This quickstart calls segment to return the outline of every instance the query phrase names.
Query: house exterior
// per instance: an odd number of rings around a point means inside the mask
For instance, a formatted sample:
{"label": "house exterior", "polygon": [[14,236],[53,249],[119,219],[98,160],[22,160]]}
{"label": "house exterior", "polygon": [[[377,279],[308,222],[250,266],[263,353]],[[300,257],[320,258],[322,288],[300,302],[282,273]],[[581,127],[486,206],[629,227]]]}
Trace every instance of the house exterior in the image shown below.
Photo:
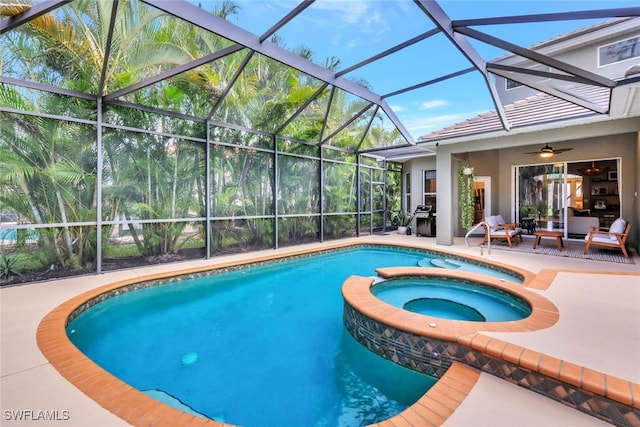
{"label": "house exterior", "polygon": [[[404,195],[405,209],[412,211],[431,196],[423,184],[425,175],[436,173],[438,214],[436,235],[438,244],[451,245],[454,237],[466,235],[459,222],[457,169],[460,165],[471,164],[485,191],[483,216],[499,214],[510,221],[519,221],[528,215],[543,220],[548,212],[527,212],[519,196],[518,174],[527,168],[547,165],[559,167],[559,171],[569,177],[565,182],[568,198],[570,181],[578,180],[580,199],[560,201],[552,213],[556,219],[555,227],[564,227],[565,237],[582,237],[569,235],[564,224],[572,203],[600,216],[600,226],[607,226],[612,215],[621,216],[633,225],[626,245],[638,249],[640,217],[640,96],[640,18],[616,18],[560,36],[529,48],[561,62],[573,64],[616,82],[612,90],[605,87],[578,82],[574,79],[550,78],[556,71],[549,65],[515,55],[505,56],[491,62],[497,73],[496,86],[511,128],[508,132],[502,126],[498,113],[492,111],[422,136],[414,151],[396,159],[403,162],[404,188],[411,188],[413,192]],[[546,143],[556,150],[567,149],[546,159],[535,155]],[[599,176],[583,174],[589,165],[606,164],[606,170]],[[605,219],[601,206],[612,208]],[[603,192],[602,197],[592,197],[591,191]],[[534,70],[526,73],[513,73],[519,69]],[[441,213],[451,211],[450,217]]]}

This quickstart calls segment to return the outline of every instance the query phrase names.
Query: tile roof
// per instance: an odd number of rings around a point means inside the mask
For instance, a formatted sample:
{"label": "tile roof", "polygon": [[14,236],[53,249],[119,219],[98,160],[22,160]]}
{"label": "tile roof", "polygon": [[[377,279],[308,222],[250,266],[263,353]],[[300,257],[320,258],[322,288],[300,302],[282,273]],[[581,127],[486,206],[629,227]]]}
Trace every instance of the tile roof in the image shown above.
{"label": "tile roof", "polygon": [[[538,93],[503,107],[506,115],[513,129],[537,125],[598,115],[598,113],[556,97],[543,93]],[[433,142],[450,138],[472,135],[479,135],[491,132],[504,131],[497,112],[493,110],[419,137],[417,142]],[[529,49],[536,51],[585,34],[592,34],[596,31],[631,20],[636,17],[623,17],[610,19],[557,36],[529,47]],[[607,108],[609,104],[610,90],[605,88],[577,84],[563,87],[562,91],[576,97]],[[519,56],[514,54],[508,54],[492,61],[499,63],[509,58]],[[622,75],[613,80],[623,80]]]}
{"label": "tile roof", "polygon": [[[505,113],[513,129],[559,121],[598,115],[598,113],[556,97],[543,93],[537,94],[504,106]],[[470,135],[474,135],[504,130],[498,116],[497,112],[493,110],[422,136],[418,140],[418,142],[425,142]],[[579,98],[588,100],[593,103],[607,107],[609,98],[609,89],[598,87],[589,87],[583,85],[570,88],[570,93]]]}

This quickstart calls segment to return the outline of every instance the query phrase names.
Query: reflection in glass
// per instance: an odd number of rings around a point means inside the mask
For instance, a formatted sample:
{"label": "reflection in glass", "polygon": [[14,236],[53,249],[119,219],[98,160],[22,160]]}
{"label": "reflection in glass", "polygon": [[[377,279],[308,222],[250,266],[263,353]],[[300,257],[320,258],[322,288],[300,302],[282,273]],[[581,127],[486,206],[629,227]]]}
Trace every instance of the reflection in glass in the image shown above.
{"label": "reflection in glass", "polygon": [[564,164],[543,164],[545,165],[522,166],[518,168],[517,176],[519,197],[517,217],[519,221],[523,218],[536,218],[539,228],[559,230],[564,230],[565,189],[564,184]]}

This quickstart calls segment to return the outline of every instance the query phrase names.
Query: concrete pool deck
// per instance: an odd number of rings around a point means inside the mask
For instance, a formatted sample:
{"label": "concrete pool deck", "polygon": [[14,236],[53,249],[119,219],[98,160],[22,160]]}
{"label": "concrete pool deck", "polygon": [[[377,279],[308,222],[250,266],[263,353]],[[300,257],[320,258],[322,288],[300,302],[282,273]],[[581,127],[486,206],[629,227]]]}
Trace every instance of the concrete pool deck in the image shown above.
{"label": "concrete pool deck", "polygon": [[[560,312],[560,320],[549,328],[530,332],[484,332],[489,336],[635,383],[636,396],[640,396],[640,315],[640,259],[634,254],[635,264],[622,264],[495,250],[489,255],[485,251],[484,260],[518,266],[535,274],[550,275],[550,284],[547,289],[533,290],[554,303]],[[230,263],[245,259],[293,252],[298,249],[320,248],[338,243],[334,241],[324,243],[179,263],[138,268],[92,276],[85,276],[0,289],[1,328],[0,371],[0,398],[2,410],[2,425],[123,426],[128,424],[100,406],[63,378],[41,353],[36,341],[36,331],[43,317],[53,309],[74,296],[106,284],[157,273]],[[573,426],[606,425],[602,421],[486,373],[481,373],[477,382],[457,409],[442,425],[449,426]],[[433,238],[397,235],[393,233],[385,236],[373,236],[338,241],[358,243],[403,243],[479,257],[478,247],[465,247],[461,239],[452,246],[437,246]],[[43,421],[42,417],[54,418],[49,422]],[[16,420],[21,416],[28,420]]]}

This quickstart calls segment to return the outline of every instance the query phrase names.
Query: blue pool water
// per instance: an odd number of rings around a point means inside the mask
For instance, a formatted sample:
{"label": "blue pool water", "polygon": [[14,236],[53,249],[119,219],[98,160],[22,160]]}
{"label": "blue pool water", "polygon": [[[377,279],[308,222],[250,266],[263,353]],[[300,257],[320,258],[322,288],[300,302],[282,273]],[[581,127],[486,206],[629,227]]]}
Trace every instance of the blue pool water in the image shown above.
{"label": "blue pool water", "polygon": [[[3,242],[13,244],[17,241],[18,235],[18,229],[1,228],[0,231],[0,242]],[[26,237],[26,239],[31,240],[38,240],[39,234],[35,230],[31,229],[21,229],[22,236]]]}
{"label": "blue pool water", "polygon": [[483,322],[487,319],[477,309],[462,303],[453,301],[449,299],[428,297],[428,298],[421,297],[409,301],[404,304],[402,308],[415,313],[422,314],[454,320],[476,321]]}
{"label": "blue pool water", "polygon": [[358,426],[373,423],[391,417],[416,401],[435,382],[433,378],[405,369],[370,353],[353,340],[343,329],[341,285],[350,275],[373,276],[375,268],[387,266],[415,266],[426,254],[411,251],[376,248],[360,248],[315,256],[149,288],[114,297],[85,311],[68,326],[68,336],[77,347],[105,369],[136,388],[176,406],[184,405],[212,419],[247,426]]}
{"label": "blue pool water", "polygon": [[532,313],[529,304],[514,295],[492,288],[478,285],[470,286],[460,281],[450,279],[434,278],[405,278],[390,280],[376,284],[372,289],[372,293],[381,300],[391,305],[417,313],[457,320],[498,322],[519,320],[527,317]]}

